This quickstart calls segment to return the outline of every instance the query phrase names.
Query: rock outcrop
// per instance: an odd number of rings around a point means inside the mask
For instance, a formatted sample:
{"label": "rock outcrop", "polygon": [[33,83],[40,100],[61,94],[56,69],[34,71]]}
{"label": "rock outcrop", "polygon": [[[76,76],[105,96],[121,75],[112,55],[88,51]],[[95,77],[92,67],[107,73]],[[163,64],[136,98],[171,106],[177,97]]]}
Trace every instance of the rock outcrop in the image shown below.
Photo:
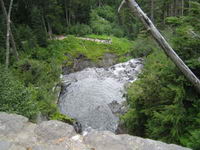
{"label": "rock outcrop", "polygon": [[188,148],[186,148],[172,144],[168,144],[161,142],[148,139],[145,139],[128,135],[116,135],[111,132],[107,131],[94,131],[89,133],[85,135],[81,135],[77,134],[72,126],[62,122],[53,120],[51,121],[45,121],[40,124],[35,124],[28,122],[28,119],[22,116],[13,114],[9,114],[0,112],[0,150],[191,150]]}

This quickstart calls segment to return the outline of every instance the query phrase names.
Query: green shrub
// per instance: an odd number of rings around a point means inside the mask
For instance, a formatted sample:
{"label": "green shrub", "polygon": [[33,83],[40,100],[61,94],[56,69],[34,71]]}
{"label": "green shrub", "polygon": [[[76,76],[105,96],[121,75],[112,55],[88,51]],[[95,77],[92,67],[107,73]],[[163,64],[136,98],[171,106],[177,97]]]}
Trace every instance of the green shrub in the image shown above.
{"label": "green shrub", "polygon": [[115,26],[112,30],[112,35],[116,36],[117,37],[123,37],[124,35],[124,31],[119,27]]}
{"label": "green shrub", "polygon": [[172,26],[173,27],[180,25],[183,23],[182,20],[177,17],[167,17],[166,19],[166,23]]}
{"label": "green shrub", "polygon": [[3,63],[1,64],[5,63],[5,52],[6,50],[2,47],[0,47],[0,63]]}
{"label": "green shrub", "polygon": [[114,8],[111,7],[111,6],[105,5],[107,6],[99,7],[93,10],[94,11],[99,15],[97,16],[99,16],[109,21],[110,22],[114,22],[115,20],[115,16],[116,16]]}
{"label": "green shrub", "polygon": [[92,32],[92,30],[89,25],[83,24],[75,24],[77,25],[70,26],[67,28],[67,32],[65,33],[70,34],[72,34],[78,36],[83,36],[89,34],[93,33]]}
{"label": "green shrub", "polygon": [[161,51],[156,50],[146,58],[145,63],[144,72],[140,75],[140,79],[133,83],[128,90],[128,102],[130,106],[130,111],[121,118],[125,123],[125,125],[132,134],[166,142],[173,143],[182,144],[188,146],[183,139],[187,139],[187,142],[190,138],[195,139],[197,135],[189,134],[191,131],[198,128],[199,124],[195,119],[195,117],[199,112],[199,98],[193,87],[189,84],[167,57],[166,58],[165,54]]}
{"label": "green shrub", "polygon": [[20,82],[9,72],[4,71],[4,69],[1,65],[0,67],[0,98],[1,102],[0,111],[8,112],[11,113],[15,113],[26,116],[27,117],[33,119],[37,114],[39,110],[38,111],[37,105],[37,101],[34,100],[36,99],[32,99],[32,95],[31,91],[27,88]]}
{"label": "green shrub", "polygon": [[31,12],[31,23],[32,29],[37,41],[37,43],[39,46],[46,47],[47,45],[47,39],[48,39],[46,31],[44,29],[40,14],[40,10],[36,7],[33,7],[32,11]]}
{"label": "green shrub", "polygon": [[182,138],[181,141],[182,144],[193,149],[194,150],[199,150],[200,146],[200,130],[198,129],[194,130],[193,130],[189,132],[188,136]]}
{"label": "green shrub", "polygon": [[112,25],[109,21],[104,18],[100,16],[94,11],[92,11],[90,15],[91,17],[91,19],[90,24],[93,31],[93,33],[100,34],[105,34],[110,35],[112,31]]}
{"label": "green shrub", "polygon": [[21,25],[17,27],[17,34],[18,40],[22,41],[22,47],[25,51],[28,50],[29,50],[37,46],[37,41],[36,37],[33,32],[31,28],[29,26],[23,25]]}
{"label": "green shrub", "polygon": [[131,52],[131,56],[135,57],[134,58],[147,56],[154,51],[152,50],[155,49],[157,46],[151,38],[145,35],[141,34],[139,36],[134,42],[135,43],[133,47]]}
{"label": "green shrub", "polygon": [[105,7],[99,7],[95,9],[92,10],[90,14],[90,25],[93,31],[93,33],[100,35],[104,34],[109,35],[113,35],[118,37],[122,37],[124,36],[124,32],[120,26],[118,25],[116,16],[115,15],[115,11],[112,7],[108,6],[103,6]]}
{"label": "green shrub", "polygon": [[28,87],[29,91],[31,92],[30,95],[35,102],[37,103],[37,107],[40,112],[47,117],[54,113],[58,111],[56,106],[55,103],[57,99],[56,97],[57,93],[53,92],[52,88],[56,85],[57,82],[59,82],[60,71],[61,71],[59,66],[58,68],[58,65],[51,63],[47,63],[44,61],[35,60],[29,59],[22,59],[14,65],[14,69],[13,70],[14,74],[19,80],[23,82],[26,87]]}
{"label": "green shrub", "polygon": [[50,64],[47,63],[43,61],[41,61],[30,59],[22,59],[14,65],[15,70],[15,75],[17,75],[20,80],[24,82],[27,87],[30,83],[31,84],[35,86],[40,87],[44,85],[46,85],[46,87],[52,87],[54,83],[58,80],[60,74],[60,70],[54,63],[54,65],[50,63]]}
{"label": "green shrub", "polygon": [[[200,109],[200,101],[199,96],[190,82],[186,80],[184,76],[180,72],[162,52],[153,48],[154,52],[147,56],[143,73],[140,76],[139,80],[132,84],[128,91],[128,101],[130,105],[130,111],[122,117],[126,126],[132,134],[163,141],[166,142],[179,144],[190,147],[196,150],[200,148],[199,142],[199,129],[200,123],[199,119]],[[192,15],[179,18],[173,17],[167,19],[167,23],[173,27],[171,33],[171,31],[167,33],[167,37],[170,37],[169,41],[178,54],[198,77],[200,77],[200,63],[199,59],[200,55],[200,40],[198,36],[199,34],[199,19],[198,15],[200,11],[200,5],[196,3],[192,3],[191,13]],[[133,48],[140,49],[140,48],[144,50],[153,46],[148,44],[148,42],[143,42],[139,39],[140,42],[136,41],[136,46]]]}

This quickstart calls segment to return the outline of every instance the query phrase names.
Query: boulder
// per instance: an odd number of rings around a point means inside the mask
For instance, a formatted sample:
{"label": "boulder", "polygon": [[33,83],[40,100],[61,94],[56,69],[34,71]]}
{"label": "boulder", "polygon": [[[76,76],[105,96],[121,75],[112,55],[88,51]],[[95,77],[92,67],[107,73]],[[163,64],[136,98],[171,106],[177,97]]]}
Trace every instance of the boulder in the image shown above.
{"label": "boulder", "polygon": [[132,145],[127,145],[127,144],[122,142],[120,136],[118,136],[109,131],[105,131],[97,132],[99,131],[95,131],[90,133],[84,137],[84,142],[89,145],[95,150],[132,150]]}
{"label": "boulder", "polygon": [[38,125],[36,127],[34,131],[38,138],[38,140],[40,140],[46,142],[50,142],[58,139],[65,138],[70,138],[76,134],[75,130],[74,130],[73,126],[70,125],[62,122],[60,121],[53,120],[49,121],[45,121]]}
{"label": "boulder", "polygon": [[127,135],[116,135],[111,132],[107,131],[99,132],[95,131],[91,133],[90,133],[84,137],[84,142],[89,145],[95,150],[191,150],[188,148],[186,148],[172,144],[168,144],[158,141],[151,140],[149,139],[145,139],[138,137]]}
{"label": "boulder", "polygon": [[13,144],[9,149],[10,150],[29,150],[27,148],[22,146]]}
{"label": "boulder", "polygon": [[172,144],[167,144],[162,142],[149,139],[146,139],[138,137],[127,135],[119,135],[120,137],[120,141],[125,144],[128,145],[130,145],[132,148],[132,150],[191,150],[188,148],[186,148]]}
{"label": "boulder", "polygon": [[9,148],[10,148],[12,144],[10,142],[4,141],[0,141],[0,150],[9,150]]}
{"label": "boulder", "polygon": [[0,112],[0,135],[4,135],[15,134],[23,129],[25,125],[28,121],[29,120],[25,117],[19,115],[13,114],[9,114],[2,112]]}
{"label": "boulder", "polygon": [[69,150],[64,147],[52,145],[47,146],[41,145],[43,146],[39,145],[38,146],[34,146],[34,147],[30,149],[32,150]]}

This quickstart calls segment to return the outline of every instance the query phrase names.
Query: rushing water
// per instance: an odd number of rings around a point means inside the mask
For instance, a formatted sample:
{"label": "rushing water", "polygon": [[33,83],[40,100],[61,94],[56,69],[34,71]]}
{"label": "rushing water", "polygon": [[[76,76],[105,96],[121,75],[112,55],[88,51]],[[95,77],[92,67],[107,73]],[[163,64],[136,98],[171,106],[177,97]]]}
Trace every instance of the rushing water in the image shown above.
{"label": "rushing water", "polygon": [[119,119],[113,112],[110,106],[111,103],[115,103],[120,104],[125,101],[124,94],[124,87],[126,83],[132,82],[137,79],[137,76],[140,72],[143,66],[142,63],[142,59],[132,59],[132,60],[112,66],[106,69],[102,68],[88,68],[81,71],[62,76],[62,80],[64,87],[59,100],[59,106],[62,113],[67,115],[78,120],[81,124],[84,130],[92,129],[103,130],[109,130],[113,132],[116,130],[118,123]]}

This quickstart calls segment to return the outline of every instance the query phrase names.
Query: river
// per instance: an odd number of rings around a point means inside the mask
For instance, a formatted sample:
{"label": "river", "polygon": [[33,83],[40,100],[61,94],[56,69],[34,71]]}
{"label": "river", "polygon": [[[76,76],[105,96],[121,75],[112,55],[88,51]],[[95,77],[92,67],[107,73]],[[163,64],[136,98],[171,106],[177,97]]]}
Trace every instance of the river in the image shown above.
{"label": "river", "polygon": [[138,75],[141,71],[143,66],[143,59],[137,58],[139,59],[132,59],[127,62],[114,65],[108,68],[87,68],[81,71],[76,72],[61,76],[62,81],[64,86],[59,100],[59,106],[61,113],[65,114],[71,117],[76,119],[82,126],[83,130],[88,131],[93,129],[98,130],[107,130],[115,132],[118,126],[119,118],[115,113],[116,112],[123,108],[122,105],[126,100],[124,96],[125,92],[125,85],[136,80]]}

